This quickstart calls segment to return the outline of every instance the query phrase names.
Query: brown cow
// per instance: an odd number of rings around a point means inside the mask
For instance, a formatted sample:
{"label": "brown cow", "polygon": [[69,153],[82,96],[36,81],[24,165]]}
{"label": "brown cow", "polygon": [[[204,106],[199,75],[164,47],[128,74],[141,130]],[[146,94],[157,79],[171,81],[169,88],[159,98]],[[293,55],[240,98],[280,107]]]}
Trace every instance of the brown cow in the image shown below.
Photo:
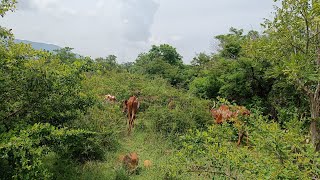
{"label": "brown cow", "polygon": [[132,96],[128,99],[130,100],[125,100],[123,103],[123,112],[126,112],[127,110],[128,124],[128,134],[130,133],[132,128],[134,128],[134,119],[135,121],[137,111],[140,105],[140,104],[137,97],[133,96]]}
{"label": "brown cow", "polygon": [[126,169],[130,172],[134,172],[137,168],[138,166],[139,160],[138,156],[136,152],[131,152],[133,153],[129,153],[129,154],[124,156],[120,156],[122,163],[125,169]]}
{"label": "brown cow", "polygon": [[221,124],[224,122],[231,122],[235,123],[235,127],[236,125],[238,129],[238,140],[237,145],[239,146],[244,135],[244,131],[245,131],[247,138],[247,145],[248,143],[248,132],[244,130],[243,131],[243,126],[244,122],[241,122],[238,117],[241,116],[248,116],[250,115],[250,111],[243,106],[233,106],[221,105],[219,108],[215,109],[211,109],[211,114],[215,120],[215,123],[220,124]]}

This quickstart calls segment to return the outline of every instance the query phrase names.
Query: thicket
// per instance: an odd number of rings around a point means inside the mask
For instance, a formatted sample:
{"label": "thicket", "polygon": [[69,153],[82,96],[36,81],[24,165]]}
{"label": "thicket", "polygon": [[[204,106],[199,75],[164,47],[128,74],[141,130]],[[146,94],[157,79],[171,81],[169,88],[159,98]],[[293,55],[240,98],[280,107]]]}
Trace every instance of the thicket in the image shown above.
{"label": "thicket", "polygon": [[[164,179],[191,179],[197,177],[205,179],[219,178],[242,179],[320,179],[320,157],[317,150],[318,142],[320,102],[319,67],[319,44],[320,40],[319,27],[319,2],[303,0],[282,0],[282,7],[276,8],[275,19],[264,22],[265,32],[261,33],[254,31],[245,32],[241,29],[231,28],[228,34],[219,35],[215,37],[220,43],[218,53],[209,55],[204,53],[198,54],[189,65],[183,64],[182,57],[174,47],[166,44],[152,47],[149,51],[139,55],[134,63],[118,64],[115,55],[93,59],[76,55],[68,47],[52,52],[38,51],[25,44],[15,44],[11,41],[13,37],[7,29],[0,27],[0,101],[0,179],[58,179],[64,176],[57,165],[80,166],[90,161],[108,162],[113,160],[105,158],[120,146],[120,141],[126,133],[126,117],[121,111],[121,102],[135,94],[141,103],[133,135],[142,131],[154,134],[167,140],[175,151],[170,163],[158,165],[160,173],[164,172]],[[230,123],[215,125],[209,109],[218,104],[236,104],[246,106],[251,112],[250,117],[242,119],[243,127]],[[236,146],[239,128],[249,133],[249,143]],[[1,0],[0,15],[14,8],[16,1]],[[113,94],[117,99],[116,104],[104,101],[104,94]]]}

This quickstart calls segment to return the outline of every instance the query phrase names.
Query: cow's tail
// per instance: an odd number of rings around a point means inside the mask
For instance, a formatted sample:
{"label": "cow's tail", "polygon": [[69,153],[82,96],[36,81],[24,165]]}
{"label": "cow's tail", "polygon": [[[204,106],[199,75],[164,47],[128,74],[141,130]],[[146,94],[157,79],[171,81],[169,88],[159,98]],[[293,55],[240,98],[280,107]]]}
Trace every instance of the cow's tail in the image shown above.
{"label": "cow's tail", "polygon": [[140,106],[140,102],[138,101],[138,97],[136,100],[137,104],[137,108],[138,110]]}

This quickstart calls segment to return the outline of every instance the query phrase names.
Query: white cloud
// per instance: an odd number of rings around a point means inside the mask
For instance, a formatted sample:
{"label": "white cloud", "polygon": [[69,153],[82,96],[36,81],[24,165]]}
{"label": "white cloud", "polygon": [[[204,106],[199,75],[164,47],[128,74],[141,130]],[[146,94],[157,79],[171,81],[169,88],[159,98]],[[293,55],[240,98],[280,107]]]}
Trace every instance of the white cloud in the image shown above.
{"label": "white cloud", "polygon": [[128,41],[132,41],[137,42],[142,41],[146,42],[150,36],[151,34],[150,30],[154,20],[154,16],[159,6],[160,5],[151,0],[120,0],[121,4],[121,16],[123,20],[124,24],[123,30],[124,32],[124,36]]}
{"label": "white cloud", "polygon": [[263,20],[264,17],[269,17],[272,7],[274,3],[270,0],[206,0],[194,1],[172,0],[54,0],[18,0],[18,10],[14,13],[10,13],[4,19],[0,19],[2,25],[13,29],[13,31],[17,38],[72,47],[79,53],[85,55],[89,55],[93,57],[104,56],[111,54],[117,55],[121,61],[133,61],[139,53],[148,51],[152,44],[157,44],[168,43],[177,48],[178,52],[185,57],[184,61],[188,62],[196,53],[205,51],[209,52],[214,50],[212,47],[213,37],[218,34],[227,33],[231,25],[237,28],[252,29],[259,29],[259,25]]}
{"label": "white cloud", "polygon": [[60,0],[21,0],[23,1],[18,1],[18,9],[25,10],[41,10],[54,9],[60,5],[58,4],[61,4]]}

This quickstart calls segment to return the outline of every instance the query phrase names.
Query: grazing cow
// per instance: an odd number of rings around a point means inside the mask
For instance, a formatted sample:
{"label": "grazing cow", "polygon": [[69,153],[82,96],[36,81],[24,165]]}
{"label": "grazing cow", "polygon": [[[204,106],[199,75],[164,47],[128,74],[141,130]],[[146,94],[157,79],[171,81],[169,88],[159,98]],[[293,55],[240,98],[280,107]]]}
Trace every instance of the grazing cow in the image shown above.
{"label": "grazing cow", "polygon": [[106,95],[105,96],[105,100],[108,102],[114,102],[112,103],[116,102],[116,97],[109,94],[108,94]]}
{"label": "grazing cow", "polygon": [[234,122],[237,127],[239,131],[238,134],[238,140],[237,145],[239,146],[244,135],[244,131],[246,133],[247,139],[247,145],[248,143],[248,132],[244,130],[243,131],[243,126],[244,122],[242,122],[239,120],[239,116],[248,116],[250,115],[250,111],[243,106],[233,106],[221,105],[220,107],[215,109],[211,109],[211,114],[215,120],[215,123],[220,124],[221,124],[224,122]]}
{"label": "grazing cow", "polygon": [[140,104],[137,97],[133,96],[132,96],[128,99],[130,100],[125,100],[123,103],[123,112],[127,112],[128,120],[128,134],[130,133],[132,128],[134,128],[134,119],[135,121],[137,111],[140,105]]}
{"label": "grazing cow", "polygon": [[139,160],[138,156],[136,152],[131,152],[133,153],[129,153],[129,154],[124,156],[120,156],[122,163],[125,169],[126,169],[130,172],[134,172],[137,168],[138,166]]}
{"label": "grazing cow", "polygon": [[152,166],[152,162],[149,160],[145,160],[144,163],[144,167],[148,169],[149,168]]}

